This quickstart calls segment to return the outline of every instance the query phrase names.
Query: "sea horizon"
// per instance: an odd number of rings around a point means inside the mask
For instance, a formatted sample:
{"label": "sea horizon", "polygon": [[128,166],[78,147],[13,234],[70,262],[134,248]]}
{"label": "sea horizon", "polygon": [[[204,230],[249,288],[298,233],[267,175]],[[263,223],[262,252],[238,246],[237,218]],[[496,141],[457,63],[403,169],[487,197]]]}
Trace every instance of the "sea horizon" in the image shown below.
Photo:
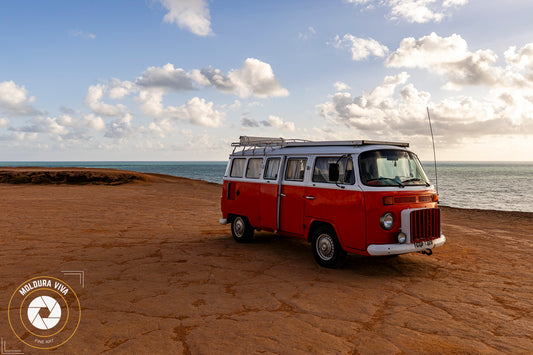
{"label": "sea horizon", "polygon": [[[459,208],[524,212],[533,212],[533,191],[530,187],[530,181],[533,174],[533,161],[437,161],[437,179],[435,179],[434,161],[422,161],[427,176],[437,189],[439,194],[440,205]],[[0,161],[0,167],[77,167],[119,169],[147,173],[155,173],[206,181],[221,184],[226,167],[228,161],[135,161],[131,160],[119,161],[66,161]]]}

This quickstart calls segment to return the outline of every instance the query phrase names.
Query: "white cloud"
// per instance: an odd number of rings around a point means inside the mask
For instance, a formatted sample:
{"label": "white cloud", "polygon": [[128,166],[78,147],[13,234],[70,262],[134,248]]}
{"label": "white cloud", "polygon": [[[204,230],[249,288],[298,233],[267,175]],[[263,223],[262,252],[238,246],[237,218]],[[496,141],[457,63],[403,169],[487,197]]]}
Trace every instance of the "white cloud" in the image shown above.
{"label": "white cloud", "polygon": [[217,127],[221,125],[225,113],[217,111],[212,107],[214,106],[213,102],[208,102],[204,99],[194,97],[188,101],[183,105],[176,108],[169,107],[168,109],[172,118],[173,117],[197,125],[208,127]]}
{"label": "white cloud", "polygon": [[10,123],[10,120],[9,119],[4,117],[5,118],[0,118],[0,128],[5,128],[9,127]]}
{"label": "white cloud", "polygon": [[411,83],[407,83],[408,76],[405,72],[394,76],[386,77],[382,83],[368,93],[364,91],[361,96],[353,97],[349,92],[336,93],[326,102],[317,106],[321,116],[330,122],[347,126],[362,135],[377,139],[398,139],[398,137],[414,137],[427,135],[427,119],[425,108],[430,107],[435,134],[442,143],[451,144],[472,138],[494,135],[533,135],[533,99],[520,95],[515,91],[490,95],[481,100],[466,96],[449,97],[437,102],[432,102],[430,94],[419,90]]}
{"label": "white cloud", "polygon": [[389,0],[391,20],[405,20],[410,23],[415,23],[440,22],[444,17],[443,8],[435,9],[430,6],[436,1],[434,0]]}
{"label": "white cloud", "polygon": [[122,116],[127,109],[124,105],[119,104],[115,105],[111,105],[103,102],[102,100],[104,96],[108,89],[106,85],[100,84],[89,86],[84,102],[95,113],[98,115],[114,117]]}
{"label": "white cloud", "polygon": [[268,118],[268,124],[271,126],[284,131],[293,131],[295,130],[295,126],[294,122],[287,122],[285,121],[281,118],[277,116],[270,115]]}
{"label": "white cloud", "polygon": [[87,126],[92,129],[99,131],[101,131],[105,129],[105,124],[102,118],[93,114],[89,114],[83,117]]}
{"label": "white cloud", "polygon": [[16,116],[20,116],[40,114],[41,113],[30,105],[35,99],[35,97],[28,96],[28,91],[23,85],[18,85],[12,81],[0,82],[0,110],[10,115]]}
{"label": "white cloud", "polygon": [[340,81],[338,81],[334,83],[335,90],[338,92],[339,91],[345,91],[351,88],[345,83]]}
{"label": "white cloud", "polygon": [[346,34],[341,38],[337,35],[334,39],[332,45],[336,48],[349,48],[351,52],[353,61],[360,61],[365,59],[371,56],[384,57],[388,54],[388,48],[377,41],[371,38],[365,39],[356,37],[350,34]]}
{"label": "white cloud", "polygon": [[152,87],[177,91],[186,91],[195,90],[190,77],[185,70],[178,68],[174,68],[173,64],[169,63],[161,67],[150,67],[136,80],[136,84],[142,87]]}
{"label": "white cloud", "polygon": [[511,65],[517,69],[521,69],[528,68],[533,69],[533,43],[526,44],[517,54],[516,46],[511,46],[504,54],[505,59],[508,64]]}
{"label": "white cloud", "polygon": [[115,138],[124,139],[129,137],[134,131],[131,123],[132,119],[132,115],[128,113],[124,115],[107,124],[106,127],[105,137],[111,138]]}
{"label": "white cloud", "polygon": [[163,7],[169,11],[165,16],[163,20],[168,23],[176,23],[180,28],[184,28],[197,35],[202,36],[212,35],[209,9],[206,0],[159,0]]}
{"label": "white cloud", "polygon": [[430,68],[444,64],[455,63],[465,59],[469,54],[467,42],[457,33],[445,38],[439,36],[434,32],[429,35],[422,37],[417,40],[411,37],[402,40],[398,49],[392,53],[387,59],[387,65],[391,67],[404,67],[413,68],[417,67],[426,68]]}
{"label": "white cloud", "polygon": [[235,94],[242,98],[253,96],[263,98],[270,97],[289,96],[288,90],[282,87],[278,79],[276,79],[270,64],[266,63],[254,58],[247,58],[243,63],[240,69],[233,69],[225,76],[219,69],[205,68],[200,71],[194,70],[191,75],[192,79],[201,85],[206,86],[211,85],[215,87],[220,91]]}
{"label": "white cloud", "polygon": [[121,81],[113,77],[110,81],[108,91],[108,95],[110,99],[121,99],[138,91],[138,87],[132,82],[128,81]]}
{"label": "white cloud", "polygon": [[164,93],[162,90],[153,89],[149,90],[141,90],[138,100],[141,104],[141,108],[146,115],[156,118],[161,118],[174,119],[190,123],[196,125],[208,127],[216,127],[221,125],[225,113],[218,111],[213,108],[214,104],[203,99],[196,97],[192,98],[183,105],[179,106],[169,106],[165,107],[162,102]]}
{"label": "white cloud", "polygon": [[386,65],[390,67],[401,68],[421,68],[446,77],[448,81],[444,87],[446,89],[459,90],[468,85],[481,85],[493,89],[504,90],[528,90],[533,96],[533,77],[530,73],[533,69],[533,43],[527,44],[519,50],[514,46],[505,51],[504,56],[507,66],[497,66],[498,55],[490,49],[483,49],[473,52],[468,49],[467,42],[459,35],[455,34],[444,38],[432,33],[417,40],[413,38],[405,38],[401,43],[398,49],[387,58]]}
{"label": "white cloud", "polygon": [[244,117],[241,118],[241,123],[242,127],[248,128],[267,127],[272,127],[284,131],[295,131],[295,126],[294,122],[284,121],[281,117],[270,115],[267,120],[258,121],[252,118]]}
{"label": "white cloud", "polygon": [[390,12],[388,17],[392,20],[404,20],[410,23],[416,23],[441,22],[445,17],[449,15],[449,10],[458,8],[467,4],[469,0],[345,0],[346,2],[355,4],[357,6],[365,6],[363,10],[369,10],[379,6],[389,8]]}

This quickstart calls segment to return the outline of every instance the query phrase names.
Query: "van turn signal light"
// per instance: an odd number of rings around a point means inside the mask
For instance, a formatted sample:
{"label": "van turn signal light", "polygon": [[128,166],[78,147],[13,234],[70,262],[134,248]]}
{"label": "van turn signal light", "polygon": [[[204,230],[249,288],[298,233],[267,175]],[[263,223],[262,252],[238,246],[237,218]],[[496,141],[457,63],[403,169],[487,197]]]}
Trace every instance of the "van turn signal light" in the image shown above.
{"label": "van turn signal light", "polygon": [[383,197],[383,204],[386,205],[393,205],[394,203],[394,201],[393,196],[387,196]]}

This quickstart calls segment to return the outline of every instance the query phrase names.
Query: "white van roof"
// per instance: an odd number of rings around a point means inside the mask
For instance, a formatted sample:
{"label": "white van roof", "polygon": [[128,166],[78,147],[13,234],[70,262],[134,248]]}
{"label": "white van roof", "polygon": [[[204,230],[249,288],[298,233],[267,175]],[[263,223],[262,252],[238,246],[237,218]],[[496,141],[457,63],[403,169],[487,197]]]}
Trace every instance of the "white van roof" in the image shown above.
{"label": "white van roof", "polygon": [[282,148],[286,147],[319,146],[351,146],[374,145],[389,145],[407,148],[409,147],[409,143],[367,140],[355,140],[333,141],[313,141],[298,139],[286,139],[281,137],[279,138],[265,137],[239,136],[239,142],[232,143],[232,147],[277,147]]}
{"label": "white van roof", "polygon": [[251,155],[266,154],[264,155],[291,153],[295,154],[332,153],[352,152],[365,150],[367,149],[356,149],[365,146],[393,146],[403,148],[409,148],[409,143],[366,140],[323,141],[313,141],[298,139],[292,139],[265,137],[240,136],[239,141],[231,144],[234,148],[233,155],[238,147],[243,149],[236,154],[243,155]]}

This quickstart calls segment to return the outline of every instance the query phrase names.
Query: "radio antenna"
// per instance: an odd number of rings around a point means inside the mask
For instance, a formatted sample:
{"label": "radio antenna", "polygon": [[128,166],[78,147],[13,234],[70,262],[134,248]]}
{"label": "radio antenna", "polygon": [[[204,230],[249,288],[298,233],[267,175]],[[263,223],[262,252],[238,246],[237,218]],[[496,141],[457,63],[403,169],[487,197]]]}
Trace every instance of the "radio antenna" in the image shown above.
{"label": "radio antenna", "polygon": [[438,194],[438,180],[437,169],[436,156],[436,152],[434,138],[431,121],[430,116],[429,109],[430,108],[426,107],[430,130],[432,141],[433,146],[434,164],[435,180],[437,196]]}

